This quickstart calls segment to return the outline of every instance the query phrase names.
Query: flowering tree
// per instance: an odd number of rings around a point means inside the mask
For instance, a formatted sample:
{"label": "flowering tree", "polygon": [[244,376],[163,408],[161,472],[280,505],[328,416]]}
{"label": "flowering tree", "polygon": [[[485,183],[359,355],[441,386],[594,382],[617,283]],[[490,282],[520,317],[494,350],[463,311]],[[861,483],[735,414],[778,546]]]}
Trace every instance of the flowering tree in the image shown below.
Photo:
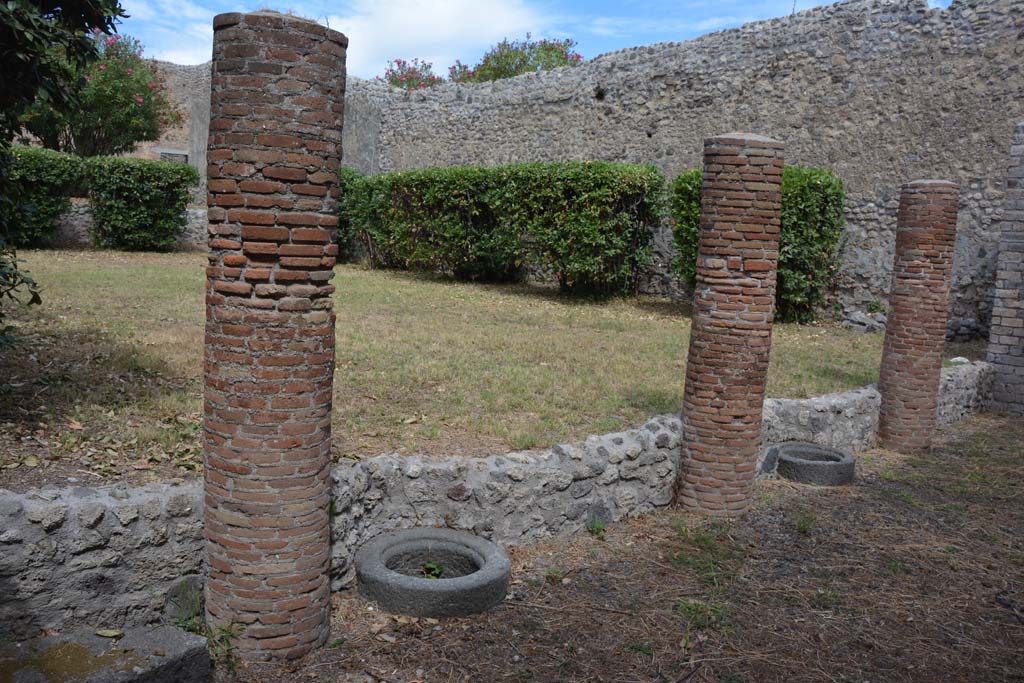
{"label": "flowering tree", "polygon": [[394,86],[408,90],[417,90],[443,82],[441,78],[433,73],[433,63],[414,58],[408,61],[401,59],[389,60],[383,78],[378,77],[378,80],[383,80]]}
{"label": "flowering tree", "polygon": [[[582,55],[574,50],[577,44],[573,39],[553,40],[543,39],[534,41],[528,32],[524,40],[504,40],[492,47],[483,57],[480,63],[472,67],[457,60],[448,70],[448,81],[461,83],[491,81],[564,66],[575,66],[583,61]],[[433,73],[433,64],[415,58],[408,61],[400,59],[389,61],[384,77],[377,78],[404,89],[415,90],[442,83],[443,79]]]}
{"label": "flowering tree", "polygon": [[[112,32],[116,21],[125,13],[117,0],[67,0],[57,3],[40,0],[7,0],[0,4],[0,140],[0,348],[13,342],[12,327],[6,324],[5,304],[13,302],[40,304],[39,290],[34,281],[21,269],[10,236],[11,227],[26,210],[19,202],[21,196],[10,176],[11,157],[9,143],[21,127],[21,116],[36,102],[43,99],[56,107],[71,107],[74,99],[66,77],[70,69],[80,69],[97,57],[95,41],[86,37],[93,31]],[[54,59],[55,50],[61,56]]]}
{"label": "flowering tree", "polygon": [[449,70],[449,79],[458,82],[478,82],[491,81],[527,73],[532,73],[564,66],[575,66],[583,61],[582,55],[574,50],[577,42],[571,39],[555,40],[531,40],[531,36],[528,32],[524,40],[503,40],[486,52],[479,64],[471,68],[458,61]]}
{"label": "flowering tree", "polygon": [[166,128],[180,120],[180,116],[167,99],[164,89],[154,69],[142,56],[143,50],[138,40],[116,34],[108,35],[95,30],[91,35],[101,58],[81,68],[71,68],[77,105],[68,109],[56,109],[45,100],[38,100],[23,118],[22,123],[27,130],[40,139],[46,147],[85,156],[114,155],[133,151],[138,142],[156,140]]}

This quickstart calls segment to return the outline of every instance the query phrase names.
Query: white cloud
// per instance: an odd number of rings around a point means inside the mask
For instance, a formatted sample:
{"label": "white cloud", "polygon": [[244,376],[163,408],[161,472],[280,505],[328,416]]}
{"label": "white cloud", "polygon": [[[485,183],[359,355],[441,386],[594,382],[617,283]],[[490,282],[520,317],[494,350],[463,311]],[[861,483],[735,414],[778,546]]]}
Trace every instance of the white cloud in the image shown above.
{"label": "white cloud", "polygon": [[[667,19],[654,20],[620,17],[598,16],[581,21],[578,26],[584,32],[603,37],[614,38],[633,38],[642,42],[645,36],[653,35],[678,34],[680,39],[730,26],[735,26],[757,19],[753,16],[714,16],[697,19]],[[637,41],[637,45],[644,44]]]}
{"label": "white cloud", "polygon": [[539,37],[549,26],[549,20],[522,0],[398,0],[391,2],[378,2],[371,0],[355,0],[349,13],[326,17],[330,27],[342,31],[350,38],[347,60],[348,73],[368,79],[383,73],[388,59],[417,57],[433,62],[435,74],[446,76],[448,66],[460,58],[465,62],[475,61],[474,57],[505,37],[512,38],[522,37],[529,31]]}
{"label": "white cloud", "polygon": [[178,64],[196,65],[210,61],[212,54],[212,45],[204,45],[198,44],[183,47],[179,49],[172,49],[162,50],[157,53],[151,54],[150,56],[160,60]]}
{"label": "white cloud", "polygon": [[181,64],[199,64],[210,60],[212,51],[212,18],[217,13],[214,9],[204,7],[189,0],[121,0],[130,18],[118,30],[141,39],[145,48],[145,56]]}

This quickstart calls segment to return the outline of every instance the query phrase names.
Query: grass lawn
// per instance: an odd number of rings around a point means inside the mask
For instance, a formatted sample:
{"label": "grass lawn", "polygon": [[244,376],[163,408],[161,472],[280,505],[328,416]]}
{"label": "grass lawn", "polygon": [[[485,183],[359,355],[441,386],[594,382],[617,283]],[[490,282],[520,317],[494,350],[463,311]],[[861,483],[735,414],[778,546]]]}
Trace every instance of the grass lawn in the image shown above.
{"label": "grass lawn", "polygon": [[[680,408],[690,322],[685,306],[653,298],[621,299],[602,303],[574,300],[540,288],[455,283],[412,274],[374,271],[349,264],[336,268],[337,368],[335,383],[335,453],[340,457],[362,457],[390,451],[470,455],[547,446],[589,434],[620,429]],[[98,476],[125,475],[129,465],[142,477],[169,464],[190,469],[202,462],[200,448],[204,254],[157,254],[81,251],[22,251],[23,264],[43,287],[44,305],[13,315],[25,343],[0,357],[0,450],[7,463],[43,469],[60,460]],[[882,335],[859,335],[830,324],[815,326],[776,325],[768,388],[769,396],[802,397],[865,385],[877,379]],[[981,346],[948,348],[949,355],[977,356]]]}

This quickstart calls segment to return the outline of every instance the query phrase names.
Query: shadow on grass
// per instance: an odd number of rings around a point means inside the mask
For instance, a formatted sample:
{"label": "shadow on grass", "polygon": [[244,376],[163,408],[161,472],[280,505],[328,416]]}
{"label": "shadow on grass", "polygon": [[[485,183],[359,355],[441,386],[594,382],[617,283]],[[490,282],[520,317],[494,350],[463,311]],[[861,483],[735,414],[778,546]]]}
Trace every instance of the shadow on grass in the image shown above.
{"label": "shadow on grass", "polygon": [[677,414],[681,411],[682,403],[682,390],[683,384],[681,381],[678,392],[662,390],[655,388],[647,387],[631,390],[625,395],[625,400],[628,405],[647,415],[654,416],[669,414]]}
{"label": "shadow on grass", "polygon": [[441,274],[422,271],[407,271],[391,269],[374,269],[364,266],[369,270],[383,271],[398,279],[418,284],[456,285],[471,287],[494,293],[515,296],[567,306],[599,308],[618,301],[628,301],[639,309],[663,317],[690,318],[692,313],[692,306],[689,300],[673,300],[644,295],[624,295],[604,296],[581,294],[561,290],[554,284],[547,285],[538,283],[465,281]]}
{"label": "shadow on grass", "polygon": [[74,416],[82,406],[108,411],[177,394],[195,384],[196,380],[177,376],[163,360],[135,345],[125,343],[102,331],[79,326],[67,326],[50,315],[44,313],[26,319],[19,325],[15,344],[0,351],[0,421],[31,428],[40,421],[66,421]]}

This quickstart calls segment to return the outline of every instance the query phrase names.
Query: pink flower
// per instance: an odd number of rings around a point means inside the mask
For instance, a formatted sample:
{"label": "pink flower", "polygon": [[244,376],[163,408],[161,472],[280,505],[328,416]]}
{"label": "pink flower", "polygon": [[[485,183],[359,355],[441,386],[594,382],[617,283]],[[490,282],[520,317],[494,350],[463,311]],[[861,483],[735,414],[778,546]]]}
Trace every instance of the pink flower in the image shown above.
{"label": "pink flower", "polygon": [[127,71],[127,75],[132,75],[133,71],[131,68],[128,68]]}
{"label": "pink flower", "polygon": [[153,89],[156,88],[156,83],[152,81],[150,81],[148,85],[149,87],[149,88]]}
{"label": "pink flower", "polygon": [[144,103],[144,99],[140,96],[136,94],[134,98],[135,100],[138,104],[142,104]]}
{"label": "pink flower", "polygon": [[102,64],[100,64],[98,68],[101,70],[101,71],[106,69],[106,65]]}
{"label": "pink flower", "polygon": [[87,75],[83,77],[86,82],[90,82],[91,81],[91,77]]}

